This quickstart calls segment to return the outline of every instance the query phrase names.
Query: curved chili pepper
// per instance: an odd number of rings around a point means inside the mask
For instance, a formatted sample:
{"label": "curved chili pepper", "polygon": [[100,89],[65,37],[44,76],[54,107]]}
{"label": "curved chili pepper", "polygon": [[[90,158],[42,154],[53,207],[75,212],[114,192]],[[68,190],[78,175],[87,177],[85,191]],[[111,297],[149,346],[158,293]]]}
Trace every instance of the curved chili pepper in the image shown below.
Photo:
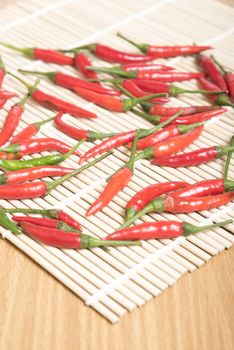
{"label": "curved chili pepper", "polygon": [[12,106],[7,116],[4,124],[2,129],[0,133],[0,146],[4,145],[10,138],[14,132],[18,125],[20,119],[24,111],[24,106],[27,100],[30,96],[31,95],[27,95],[17,103]]}
{"label": "curved chili pepper", "polygon": [[89,208],[86,213],[86,216],[90,216],[95,214],[109,204],[115,195],[125,188],[130,181],[133,175],[136,149],[136,146],[138,138],[139,131],[136,131],[133,144],[131,154],[128,163],[123,167],[116,171],[107,181],[108,181],[107,185],[104,190],[99,197]]}
{"label": "curved chili pepper", "polygon": [[227,85],[222,75],[222,74],[218,68],[215,64],[212,58],[208,57],[209,56],[201,55],[201,54],[197,56],[197,61],[201,66],[204,71],[208,77],[210,77],[219,88],[225,92],[228,90]]}
{"label": "curved chili pepper", "polygon": [[110,153],[104,155],[82,167],[67,174],[55,181],[47,182],[40,181],[32,182],[27,182],[22,184],[4,185],[0,185],[0,199],[30,199],[41,197],[47,195],[56,187],[73,176],[74,176],[87,169],[98,162],[107,157]]}
{"label": "curved chili pepper", "polygon": [[116,90],[113,89],[109,89],[105,88],[98,84],[70,75],[57,71],[46,72],[32,71],[24,70],[20,69],[19,72],[28,74],[44,76],[57,85],[61,86],[65,88],[70,89],[74,91],[74,87],[79,87],[96,92],[100,94],[104,94],[108,95],[119,96],[120,92]]}
{"label": "curved chili pepper", "polygon": [[1,168],[13,171],[28,168],[47,165],[54,165],[59,163],[63,161],[69,157],[78,147],[81,143],[81,141],[76,145],[68,152],[64,154],[60,154],[60,153],[52,155],[41,157],[36,158],[28,160],[8,160],[0,159],[0,168]]}
{"label": "curved chili pepper", "polygon": [[10,144],[15,144],[24,140],[29,139],[37,134],[41,127],[43,125],[53,120],[55,118],[53,117],[52,117],[45,120],[39,121],[41,122],[37,122],[27,125],[26,127],[13,137],[12,138],[11,137]]}
{"label": "curved chili pepper", "polygon": [[54,63],[60,65],[68,65],[72,66],[74,65],[74,61],[73,57],[68,56],[58,51],[54,50],[43,49],[37,48],[20,48],[5,42],[0,42],[0,46],[1,45],[19,52],[23,54],[25,57],[37,60],[40,60],[44,62],[50,63]]}
{"label": "curved chili pepper", "polygon": [[[200,113],[199,113],[186,116],[181,116],[171,121],[171,124],[183,125],[187,125],[205,121],[224,113],[227,111],[225,108],[220,108]],[[168,117],[154,116],[142,112],[134,109],[132,112],[141,117],[155,124],[164,122],[168,120]],[[151,106],[145,105],[144,106],[145,109],[151,108]]]}
{"label": "curved chili pepper", "polygon": [[[89,79],[98,79],[98,77],[96,73],[91,71],[86,70],[86,66],[92,66],[92,64],[91,60],[86,54],[82,52],[79,52],[75,54],[74,58],[74,62],[75,66],[84,76],[85,77]],[[96,84],[100,85],[101,84],[97,82]]]}
{"label": "curved chili pepper", "polygon": [[0,88],[1,88],[3,81],[4,78],[6,73],[5,66],[3,61],[0,55]]}
{"label": "curved chili pepper", "polygon": [[124,112],[131,109],[138,104],[151,99],[155,97],[164,97],[168,95],[164,93],[160,94],[154,94],[138,98],[131,98],[122,100],[116,97],[107,95],[102,95],[92,91],[81,88],[80,88],[76,86],[74,89],[77,93],[77,94],[83,98],[96,104],[108,110],[114,111],[117,112]]}
{"label": "curved chili pepper", "polygon": [[[167,126],[167,127],[148,136],[139,140],[138,141],[137,146],[137,150],[143,150],[160,142],[167,140],[172,137],[175,137],[179,135],[185,134],[193,130],[201,124],[199,123],[193,123],[195,124],[183,125],[173,125]],[[157,162],[157,158],[155,161]]]}
{"label": "curved chili pepper", "polygon": [[38,103],[46,108],[61,111],[72,114],[73,115],[77,117],[88,118],[97,118],[96,114],[93,113],[82,108],[78,106],[65,101],[61,99],[43,92],[40,90],[28,84],[23,80],[14,74],[9,72],[9,74],[16,78],[19,81],[26,87],[31,95],[32,98]]}
{"label": "curved chili pepper", "polygon": [[153,58],[149,56],[139,54],[129,53],[117,50],[112,48],[108,46],[97,43],[93,43],[95,44],[90,44],[67,50],[59,50],[62,52],[71,52],[76,53],[80,51],[81,50],[88,50],[93,54],[103,60],[110,62],[118,63],[122,64],[129,63],[137,63],[151,61]]}
{"label": "curved chili pepper", "polygon": [[197,113],[200,113],[218,109],[220,107],[216,106],[200,106],[180,107],[167,107],[159,105],[152,105],[150,109],[149,113],[153,115],[159,115],[163,117],[169,117],[173,115],[179,111],[183,111],[182,115],[185,116]]}
{"label": "curved chili pepper", "polygon": [[0,174],[0,184],[9,184],[7,185],[21,183],[31,180],[33,180],[45,177],[53,177],[62,176],[68,174],[74,170],[74,169],[70,168],[66,168],[57,166],[52,166],[46,165],[48,166],[39,166],[13,171],[6,172],[2,174]]}
{"label": "curved chili pepper", "polygon": [[165,140],[147,148],[141,152],[136,156],[136,160],[147,158],[147,159],[164,157],[180,151],[184,149],[194,142],[200,135],[203,129],[203,126],[200,126],[185,134],[169,138],[170,139]]}
{"label": "curved chili pepper", "polygon": [[21,222],[20,226],[25,233],[31,237],[47,245],[59,248],[70,249],[91,249],[95,247],[120,246],[136,245],[140,245],[140,242],[123,241],[125,242],[119,241],[113,241],[101,240],[85,234],[79,235],[75,232],[68,232],[58,229],[35,225],[27,222]]}
{"label": "curved chili pepper", "polygon": [[[135,136],[136,130],[132,130],[134,131],[130,131],[123,133],[121,133],[106,140],[99,144],[94,146],[81,156],[79,162],[80,164],[89,159],[96,156],[104,153],[108,151],[121,146],[127,144],[133,140]],[[139,138],[142,138],[147,136],[159,130],[168,124],[175,118],[180,115],[180,112],[179,112],[173,116],[167,120],[167,121],[149,129],[139,129]]]}
{"label": "curved chili pepper", "polygon": [[148,186],[145,188],[141,190],[132,197],[127,204],[125,210],[125,219],[128,220],[141,210],[151,201],[159,196],[168,192],[170,192],[180,188],[183,188],[188,186],[188,184],[184,182],[166,182],[164,183],[159,183],[152,185]]}
{"label": "curved chili pepper", "polygon": [[93,67],[87,66],[86,69],[88,70],[118,75],[127,78],[143,80],[157,80],[161,82],[181,82],[187,80],[197,79],[201,77],[204,77],[204,74],[199,72],[177,72],[171,71],[173,72],[163,71],[158,72],[156,71],[129,71],[127,72],[123,70],[115,68],[103,67]]}
{"label": "curved chili pepper", "polygon": [[152,161],[152,164],[156,165],[172,167],[176,168],[179,167],[184,167],[193,166],[201,164],[206,163],[217,158],[221,158],[230,151],[234,150],[234,148],[221,146],[211,146],[213,147],[204,148],[194,151],[186,153],[173,156],[156,159]]}
{"label": "curved chili pepper", "polygon": [[1,226],[15,234],[18,235],[22,233],[22,230],[13,222],[9,219],[5,212],[1,207],[0,210],[0,226]]}
{"label": "curved chili pepper", "polygon": [[[72,227],[65,223],[56,219],[48,218],[29,217],[27,216],[13,216],[12,219],[13,221],[18,222],[26,222],[40,226],[42,226],[52,228],[56,228],[67,232],[72,231],[72,232],[76,232],[76,230]],[[80,230],[77,230],[78,233],[80,233]]]}
{"label": "curved chili pepper", "polygon": [[92,141],[106,138],[111,137],[115,135],[115,133],[101,133],[90,130],[79,129],[73,126],[62,120],[63,114],[61,111],[55,118],[54,121],[56,127],[64,133],[73,138],[79,140],[83,139],[88,141]]}
{"label": "curved chili pepper", "polygon": [[[212,102],[219,106],[229,106],[234,107],[234,103],[233,105],[226,94],[215,95],[209,94],[207,96],[210,100]],[[207,90],[216,92],[221,90],[219,87],[203,77],[197,79],[202,88]]]}
{"label": "curved chili pepper", "polygon": [[[35,153],[39,153],[45,151],[57,151],[63,153],[68,153],[71,148],[70,146],[59,140],[52,138],[33,138],[35,139],[22,140],[22,141],[15,144],[11,144],[11,145],[5,148],[0,148],[0,152],[1,151],[9,153],[20,153],[23,155],[27,155]],[[76,151],[72,154],[80,156],[80,151]]]}
{"label": "curved chili pepper", "polygon": [[[168,70],[172,70],[176,69],[173,67],[167,66],[169,65],[150,63],[127,63],[129,64],[124,64],[119,66],[113,67],[116,68],[121,69],[128,72],[129,71],[159,71]],[[90,64],[86,64],[86,66],[91,66]]]}
{"label": "curved chili pepper", "polygon": [[132,223],[145,214],[151,212],[155,212],[159,213],[163,212],[167,212],[175,214],[178,213],[190,213],[200,211],[208,210],[224,205],[228,203],[234,199],[234,191],[230,192],[227,192],[215,195],[211,195],[199,197],[181,197],[177,196],[169,195],[165,197],[159,197],[149,203],[139,212],[127,221],[121,226],[121,229],[130,226]]}
{"label": "curved chili pepper", "polygon": [[232,220],[228,220],[220,223],[203,226],[197,226],[190,224],[186,222],[168,221],[152,222],[143,223],[129,228],[119,230],[115,232],[108,235],[105,239],[110,240],[138,240],[161,239],[169,239],[176,238],[180,236],[184,236],[186,237],[192,234],[195,234],[202,231],[219,227],[232,223]]}
{"label": "curved chili pepper", "polygon": [[229,94],[232,99],[234,98],[234,73],[225,69],[215,58],[215,57],[211,55],[212,58],[218,66],[223,74],[224,74],[224,78],[226,82],[228,89]]}
{"label": "curved chili pepper", "polygon": [[0,88],[0,110],[10,98],[14,97],[18,97],[18,94],[4,90]]}
{"label": "curved chili pepper", "polygon": [[182,56],[193,55],[199,53],[199,52],[211,49],[211,46],[199,46],[193,45],[187,46],[189,45],[183,46],[159,46],[151,45],[144,43],[137,44],[120,33],[117,33],[117,36],[123,39],[136,47],[145,54],[146,54],[155,58],[167,58],[171,57]]}

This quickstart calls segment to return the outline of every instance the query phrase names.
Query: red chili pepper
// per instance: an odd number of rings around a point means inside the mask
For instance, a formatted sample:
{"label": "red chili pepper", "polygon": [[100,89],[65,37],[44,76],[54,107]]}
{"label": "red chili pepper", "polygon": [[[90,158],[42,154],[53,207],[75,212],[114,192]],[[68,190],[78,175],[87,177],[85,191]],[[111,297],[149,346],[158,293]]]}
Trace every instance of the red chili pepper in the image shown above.
{"label": "red chili pepper", "polygon": [[110,240],[138,240],[161,239],[170,239],[175,238],[180,236],[184,236],[186,237],[192,234],[195,234],[202,231],[209,229],[214,229],[212,228],[223,226],[232,223],[232,220],[228,220],[220,223],[203,226],[197,226],[184,222],[170,221],[150,222],[144,223],[125,229],[121,229],[113,233],[108,235],[105,239]]}
{"label": "red chili pepper", "polygon": [[[226,94],[214,95],[209,94],[207,96],[210,100],[212,102],[219,106],[229,106],[234,107],[234,103],[233,105]],[[198,81],[202,88],[211,91],[218,92],[216,91],[221,91],[220,88],[208,80],[203,77],[202,77],[198,79]]]}
{"label": "red chili pepper", "polygon": [[0,88],[1,88],[3,81],[4,78],[6,73],[5,66],[3,61],[0,55]]}
{"label": "red chili pepper", "polygon": [[0,159],[4,159],[9,160],[18,159],[22,158],[22,155],[21,154],[17,154],[2,152],[0,152]]}
{"label": "red chili pepper", "polygon": [[[11,144],[11,145],[5,148],[0,148],[0,152],[1,151],[9,153],[21,153],[22,155],[26,155],[35,153],[39,153],[45,151],[57,151],[63,153],[67,153],[71,148],[72,147],[59,140],[52,138],[33,138],[35,139],[22,140],[22,141],[15,144]],[[80,152],[76,150],[73,154],[80,156]]]}
{"label": "red chili pepper", "polygon": [[74,176],[80,173],[108,156],[111,153],[107,153],[109,154],[104,155],[82,167],[67,174],[55,181],[49,182],[38,181],[34,182],[22,183],[24,184],[2,185],[0,187],[0,199],[30,199],[35,198],[42,197],[48,194],[56,187],[73,176]]}
{"label": "red chili pepper", "polygon": [[233,149],[229,147],[215,146],[199,149],[198,150],[186,153],[173,156],[156,159],[152,161],[152,164],[156,165],[172,167],[176,168],[178,167],[182,167],[193,166],[201,164],[206,163],[217,158],[221,158],[227,153]]}
{"label": "red chili pepper", "polygon": [[[121,133],[108,139],[97,145],[96,145],[90,149],[84,154],[80,157],[80,161],[79,162],[80,164],[89,159],[96,156],[104,153],[113,149],[121,146],[127,144],[133,140],[135,136],[136,130],[132,130],[124,133]],[[178,113],[173,116],[167,120],[167,121],[149,129],[139,129],[139,138],[142,138],[147,136],[159,130],[165,126],[170,123],[170,121],[177,117],[180,113],[179,111]]]}
{"label": "red chili pepper", "polygon": [[51,228],[43,226],[40,226],[26,222],[21,222],[20,226],[26,234],[35,239],[47,245],[59,248],[70,249],[83,249],[85,248],[90,249],[96,247],[116,246],[139,245],[139,242],[117,241],[113,242],[113,241],[102,240],[83,234],[78,236],[77,232],[67,232],[59,229]]}
{"label": "red chili pepper", "polygon": [[[128,72],[131,71],[156,71],[169,70],[173,70],[176,68],[161,64],[149,63],[148,64],[144,63],[127,63],[129,64],[124,64],[120,66],[114,67],[120,69],[121,69]],[[86,66],[91,66],[90,64],[86,64]],[[89,72],[91,72],[90,70]]]}
{"label": "red chili pepper", "polygon": [[108,46],[97,43],[93,43],[95,44],[91,44],[82,46],[68,50],[59,50],[62,52],[72,52],[76,53],[83,49],[88,50],[93,54],[103,60],[110,62],[118,63],[122,64],[129,63],[140,63],[144,62],[151,61],[153,58],[149,56],[139,54],[129,53],[117,50],[112,48]]}
{"label": "red chili pepper", "polygon": [[[220,108],[218,109],[212,110],[200,113],[190,115],[186,116],[181,116],[173,120],[170,124],[185,125],[193,124],[199,122],[205,121],[224,113],[227,111],[225,108]],[[134,109],[135,110],[131,110],[137,115],[138,115],[144,119],[149,120],[149,121],[154,123],[155,124],[164,122],[168,120],[168,117],[154,116],[153,116],[149,114],[143,113],[139,111]],[[148,110],[151,111],[151,105],[144,105],[145,110],[146,109],[150,109]]]}
{"label": "red chili pepper", "polygon": [[131,98],[122,100],[116,97],[107,95],[102,95],[89,90],[83,89],[78,87],[74,87],[74,89],[81,97],[98,105],[108,110],[114,111],[117,112],[124,112],[131,109],[136,105],[145,101],[147,101],[155,97],[163,97],[168,95],[166,94],[155,94],[146,96],[139,98]]}
{"label": "red chili pepper", "polygon": [[[12,219],[13,221],[18,222],[25,222],[37,225],[38,226],[43,226],[45,227],[59,229],[67,232],[71,231],[74,232],[75,230],[74,228],[63,222],[59,220],[50,218],[40,218],[36,217],[20,216],[13,216]],[[80,230],[77,230],[78,233],[80,233]]]}
{"label": "red chili pepper", "polygon": [[10,143],[11,144],[15,144],[22,141],[29,139],[37,134],[41,127],[43,125],[49,122],[55,118],[53,117],[51,117],[51,118],[30,124],[27,126],[21,131],[13,137],[11,138]]}
{"label": "red chili pepper", "polygon": [[13,134],[18,125],[20,119],[24,111],[24,105],[29,97],[31,95],[27,95],[17,103],[12,106],[7,116],[4,124],[2,129],[0,133],[0,146],[4,145],[10,138]]}
{"label": "red chili pepper", "polygon": [[20,48],[5,42],[0,42],[0,45],[2,45],[8,48],[12,49],[21,53],[28,58],[34,59],[36,60],[40,60],[44,62],[50,63],[54,63],[60,65],[68,65],[73,66],[74,64],[74,58],[66,55],[58,51],[54,50],[43,49],[37,48]]}
{"label": "red chili pepper", "polygon": [[198,55],[197,58],[197,62],[200,64],[204,71],[214,82],[221,90],[225,92],[228,90],[227,85],[222,75],[222,74],[218,68],[215,64],[212,58],[209,57],[204,55]]}
{"label": "red chili pepper", "polygon": [[166,182],[164,183],[159,183],[152,185],[148,186],[145,188],[141,190],[132,197],[127,204],[125,210],[125,219],[128,220],[141,210],[150,202],[154,199],[161,195],[175,190],[179,188],[183,188],[188,186],[188,184],[184,182]]}
{"label": "red chili pepper", "polygon": [[0,110],[10,98],[14,97],[18,97],[18,94],[11,92],[1,89],[0,90]]}
{"label": "red chili pepper", "polygon": [[151,45],[144,43],[137,44],[120,33],[117,33],[117,37],[118,36],[136,47],[145,54],[146,54],[155,58],[167,58],[171,57],[182,56],[193,55],[199,53],[199,52],[211,49],[211,47],[209,46],[199,46],[193,45],[187,46],[189,45],[183,46],[159,46]]}
{"label": "red chili pepper", "polygon": [[132,217],[121,226],[121,229],[130,226],[132,223],[145,214],[151,212],[155,212],[159,213],[163,212],[167,212],[175,214],[182,213],[190,213],[200,211],[208,210],[224,205],[228,203],[234,199],[234,191],[230,192],[227,192],[215,195],[211,195],[199,197],[183,197],[175,196],[172,194],[165,197],[159,197],[147,204],[142,210]]}
{"label": "red chili pepper", "polygon": [[150,114],[155,115],[159,115],[163,117],[169,117],[173,115],[179,111],[183,111],[182,115],[185,116],[197,113],[200,113],[208,111],[215,110],[219,108],[218,106],[200,106],[180,107],[167,107],[159,105],[152,105],[150,109]]}
{"label": "red chili pepper", "polygon": [[45,72],[33,71],[23,70],[19,70],[19,72],[36,75],[44,76],[57,85],[61,86],[68,89],[75,91],[74,87],[79,87],[96,92],[100,94],[103,94],[116,96],[120,96],[120,92],[118,90],[110,89],[105,88],[98,84],[70,75],[57,71]]}
{"label": "red chili pepper", "polygon": [[108,181],[107,185],[104,190],[99,197],[89,208],[86,213],[86,216],[90,216],[95,214],[109,204],[115,195],[125,188],[131,179],[134,171],[134,163],[135,159],[136,147],[139,132],[136,131],[133,144],[131,154],[128,163],[123,167],[122,167],[111,176],[107,181]]}
{"label": "red chili pepper", "polygon": [[198,126],[201,124],[199,123],[193,123],[195,124],[183,125],[173,125],[167,126],[167,127],[148,136],[139,140],[138,141],[137,146],[137,150],[142,150],[146,149],[146,148],[154,145],[173,137],[175,137],[179,135],[185,134],[193,130]]}
{"label": "red chili pepper", "polygon": [[[85,77],[89,79],[98,79],[98,77],[96,73],[91,71],[86,70],[86,66],[92,66],[92,64],[91,60],[86,54],[82,52],[77,52],[79,53],[76,53],[74,58],[75,66],[84,76]],[[101,83],[97,83],[95,84],[99,84]]]}
{"label": "red chili pepper", "polygon": [[25,85],[34,100],[41,105],[47,108],[64,112],[69,113],[77,117],[88,118],[97,118],[96,114],[95,114],[80,107],[76,105],[70,103],[61,99],[43,92],[40,90],[29,85],[23,80],[14,74],[12,73],[8,73],[13,76],[24,85]]}
{"label": "red chili pepper", "polygon": [[234,181],[230,180],[229,179],[226,183],[223,179],[207,179],[209,180],[204,180],[188,186],[184,189],[176,191],[172,194],[171,195],[173,196],[182,198],[183,197],[204,197],[204,196],[221,194],[224,192],[234,191]]}
{"label": "red chili pepper", "polygon": [[62,167],[58,166],[48,165],[46,166],[40,166],[13,171],[5,172],[2,174],[0,174],[0,184],[6,184],[10,185],[20,183],[45,177],[51,177],[62,176],[71,173],[75,169]]}
{"label": "red chili pepper", "polygon": [[233,100],[234,96],[234,73],[225,69],[214,57],[215,56],[211,56],[212,58],[218,66],[223,74],[224,74],[224,78],[226,82],[228,89],[229,95]]}
{"label": "red chili pepper", "polygon": [[185,134],[169,138],[170,139],[165,140],[147,148],[141,152],[136,156],[136,160],[138,160],[144,158],[148,158],[148,159],[164,157],[180,151],[184,149],[194,142],[200,135],[203,129],[203,126],[200,126]]}
{"label": "red chili pepper", "polygon": [[158,72],[156,71],[129,71],[127,72],[123,70],[115,68],[103,67],[93,67],[87,66],[86,69],[88,70],[118,75],[127,78],[143,80],[157,80],[160,82],[181,82],[187,80],[197,79],[201,77],[204,77],[204,74],[199,72],[177,72],[171,71],[173,72],[163,71]]}
{"label": "red chili pepper", "polygon": [[114,133],[101,133],[90,130],[79,129],[69,124],[63,120],[62,121],[63,113],[61,112],[55,117],[54,122],[56,126],[56,127],[64,133],[73,138],[77,140],[79,140],[83,139],[89,141],[93,141],[98,139],[102,139],[114,136],[116,134]]}

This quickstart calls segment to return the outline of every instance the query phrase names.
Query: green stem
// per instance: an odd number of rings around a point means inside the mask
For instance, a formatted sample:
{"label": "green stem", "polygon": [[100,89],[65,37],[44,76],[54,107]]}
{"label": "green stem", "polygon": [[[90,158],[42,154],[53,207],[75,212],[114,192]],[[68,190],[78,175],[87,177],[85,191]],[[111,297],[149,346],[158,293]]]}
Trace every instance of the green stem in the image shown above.
{"label": "green stem", "polygon": [[134,166],[135,160],[136,151],[137,147],[137,144],[139,136],[139,130],[137,130],[135,134],[135,135],[131,151],[130,157],[128,162],[127,165],[128,168],[131,169],[132,173],[133,173]]}
{"label": "green stem", "polygon": [[227,74],[229,72],[222,66],[224,65],[220,65],[222,64],[218,61],[217,60],[212,54],[211,56],[210,56],[220,69],[223,74]]}
{"label": "green stem", "polygon": [[[228,175],[230,164],[232,158],[233,150],[232,150],[229,152],[228,153],[225,165],[223,179],[224,179],[224,183],[226,183],[228,179]],[[234,147],[234,135],[233,135],[230,140],[229,142],[229,146],[232,147]]]}
{"label": "green stem", "polygon": [[43,72],[31,71],[20,69],[19,68],[18,72],[25,74],[44,76],[46,77],[53,82],[55,82],[57,72],[53,71],[55,72]]}
{"label": "green stem", "polygon": [[202,121],[200,122],[199,122],[187,125],[177,125],[177,126],[179,130],[180,134],[184,134],[189,132],[200,126],[205,124],[206,122],[207,121]]}
{"label": "green stem", "polygon": [[86,69],[89,70],[105,73],[111,74],[115,74],[126,78],[135,78],[137,77],[137,73],[133,71],[131,72],[127,72],[120,69],[115,68],[103,67],[86,66]]}
{"label": "green stem", "polygon": [[122,34],[118,32],[116,35],[129,43],[134,46],[138,48],[138,49],[144,53],[148,53],[147,52],[149,45],[147,44],[141,43],[143,44],[139,44],[131,40]]}
{"label": "green stem", "polygon": [[47,119],[37,122],[33,123],[34,126],[39,130],[41,126],[53,120],[54,120],[55,116],[53,117],[51,117]]}
{"label": "green stem", "polygon": [[22,231],[14,222],[10,220],[6,214],[6,211],[1,208],[0,209],[0,225],[6,229],[17,235],[21,234],[22,232]]}
{"label": "green stem", "polygon": [[108,152],[97,159],[90,162],[84,166],[80,167],[79,169],[75,170],[72,172],[63,176],[57,180],[52,182],[46,182],[47,188],[47,194],[48,194],[56,187],[65,181],[87,169],[92,166],[109,156],[113,152]]}
{"label": "green stem", "polygon": [[87,249],[91,249],[95,247],[108,247],[113,246],[111,247],[126,246],[138,246],[142,244],[138,241],[115,241],[109,240],[111,241],[105,240],[101,240],[97,238],[84,234],[82,234],[81,237],[81,244],[80,248],[82,249],[86,248]]}
{"label": "green stem", "polygon": [[139,116],[145,120],[146,120],[151,123],[155,125],[159,125],[158,124],[160,121],[160,116],[152,115],[145,113],[135,109],[130,110],[135,114]]}
{"label": "green stem", "polygon": [[6,71],[4,63],[1,56],[0,57],[0,69],[4,71]]}
{"label": "green stem", "polygon": [[63,53],[77,53],[82,50],[90,50],[91,52],[95,50],[96,46],[96,43],[91,44],[85,45],[70,49],[59,49],[58,51],[62,52]]}
{"label": "green stem", "polygon": [[32,95],[34,91],[35,91],[37,87],[40,82],[40,81],[41,80],[37,79],[34,85],[31,85],[29,84],[21,78],[16,75],[15,74],[11,72],[7,72],[8,74],[12,76],[20,82],[27,88],[30,95]]}
{"label": "green stem", "polygon": [[213,94],[211,95],[218,94],[222,94],[225,92],[223,91],[217,91],[199,90],[190,90],[181,88],[177,86],[171,84],[169,87],[169,92],[170,96],[174,96],[175,97],[180,94],[188,93],[191,94],[195,93],[206,94]]}
{"label": "green stem", "polygon": [[158,94],[154,94],[141,97],[137,98],[131,98],[123,100],[123,111],[126,111],[131,109],[138,104],[140,104],[153,98],[158,97],[166,97],[169,95],[165,93],[156,93]]}
{"label": "green stem", "polygon": [[202,231],[215,228],[217,227],[224,226],[233,222],[233,220],[227,220],[219,223],[203,226],[197,226],[187,223],[183,223],[182,228],[183,226],[183,234],[184,236],[188,236],[192,234],[195,234]]}
{"label": "green stem", "polygon": [[216,105],[221,106],[230,106],[234,108],[234,104],[232,103],[231,102],[228,97],[228,96],[224,94],[219,94],[221,95],[218,95],[216,100],[215,103]]}
{"label": "green stem", "polygon": [[0,46],[1,45],[8,48],[13,49],[15,51],[21,52],[21,53],[27,57],[32,58],[34,58],[34,48],[20,48],[15,46],[8,43],[2,42],[0,42]]}
{"label": "green stem", "polygon": [[5,212],[12,214],[16,213],[31,214],[38,214],[43,216],[50,217],[50,212],[54,210],[52,209],[47,209],[49,210],[44,209],[40,209],[24,208],[13,208],[11,209],[4,209]]}

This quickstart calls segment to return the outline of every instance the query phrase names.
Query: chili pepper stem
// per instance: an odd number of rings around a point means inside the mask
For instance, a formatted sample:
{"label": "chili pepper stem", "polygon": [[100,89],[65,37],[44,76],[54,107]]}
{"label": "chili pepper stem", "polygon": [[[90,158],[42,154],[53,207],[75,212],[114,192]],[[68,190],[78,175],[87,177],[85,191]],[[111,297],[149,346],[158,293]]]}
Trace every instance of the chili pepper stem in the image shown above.
{"label": "chili pepper stem", "polygon": [[135,114],[139,116],[145,120],[155,125],[155,124],[158,125],[160,118],[160,116],[152,115],[145,113],[135,109],[130,110]]}
{"label": "chili pepper stem", "polygon": [[109,156],[112,152],[108,152],[97,159],[90,162],[84,166],[81,167],[68,174],[63,176],[59,179],[55,181],[51,182],[46,182],[47,187],[47,191],[46,193],[48,194],[56,187],[73,176],[77,175],[78,174],[92,166]]}
{"label": "chili pepper stem", "polygon": [[5,66],[2,58],[0,55],[0,69],[4,71],[5,71]]}
{"label": "chili pepper stem", "polygon": [[111,74],[115,74],[126,78],[136,78],[136,74],[133,70],[133,72],[128,72],[120,70],[122,69],[102,67],[86,66],[87,71],[88,70],[100,72]]}
{"label": "chili pepper stem", "polygon": [[117,32],[116,35],[122,39],[126,41],[132,45],[138,48],[138,49],[144,53],[148,52],[147,51],[148,45],[146,44],[139,44],[126,37],[122,34],[119,32]]}
{"label": "chili pepper stem", "polygon": [[3,208],[0,208],[0,225],[4,227],[5,229],[9,230],[13,233],[17,235],[21,234],[22,232],[22,231],[14,222],[10,220],[6,214],[6,210],[3,210]]}
{"label": "chili pepper stem", "polygon": [[12,76],[20,82],[27,88],[30,95],[34,94],[33,93],[36,89],[40,82],[40,79],[37,79],[34,85],[31,85],[24,81],[24,80],[13,73],[11,72],[7,72],[8,74]]}
{"label": "chili pepper stem", "polygon": [[54,210],[52,209],[47,209],[49,210],[44,209],[40,209],[22,208],[8,208],[10,209],[5,209],[3,210],[7,213],[13,214],[15,213],[32,214],[39,214],[43,216],[50,216],[50,212]]}
{"label": "chili pepper stem", "polygon": [[56,72],[39,72],[26,70],[20,69],[18,69],[18,72],[25,74],[44,76],[47,77],[53,81],[55,80]]}
{"label": "chili pepper stem", "polygon": [[1,45],[5,47],[9,48],[22,53],[26,56],[30,58],[33,58],[33,53],[34,49],[32,48],[20,48],[8,43],[2,42],[0,42],[0,46]]}
{"label": "chili pepper stem", "polygon": [[135,134],[134,140],[133,143],[131,152],[129,160],[127,164],[127,167],[133,172],[135,160],[135,156],[137,147],[137,144],[139,136],[139,130],[137,130]]}
{"label": "chili pepper stem", "polygon": [[[134,241],[120,241],[102,240],[98,239],[94,237],[88,235],[82,234],[81,237],[81,248],[86,248],[91,249],[95,247],[107,247],[111,246],[115,247],[122,246],[132,246],[130,245],[138,246],[142,244],[138,241],[132,242]],[[113,243],[114,241],[114,245]]]}
{"label": "chili pepper stem", "polygon": [[203,94],[210,94],[215,95],[213,94],[219,95],[225,93],[225,91],[213,91],[205,90],[201,89],[195,90],[184,89],[174,85],[171,85],[169,88],[170,94],[175,97],[178,95],[186,93],[190,94],[194,94],[198,93]]}
{"label": "chili pepper stem", "polygon": [[54,120],[55,117],[50,117],[50,118],[37,122],[34,123],[35,127],[39,129],[41,126],[53,120]]}
{"label": "chili pepper stem", "polygon": [[[228,180],[228,174],[231,160],[233,152],[233,149],[229,151],[227,157],[225,165],[223,177],[225,185]],[[229,147],[231,147],[231,149],[234,145],[234,134],[231,138],[229,143]]]}
{"label": "chili pepper stem", "polygon": [[189,235],[198,233],[205,230],[211,229],[222,226],[229,224],[233,222],[233,220],[227,220],[219,223],[203,226],[196,226],[191,224],[185,223],[183,225],[183,235],[185,236],[189,236]]}
{"label": "chili pepper stem", "polygon": [[92,50],[92,46],[93,47],[97,44],[87,44],[89,45],[85,45],[70,49],[59,49],[58,51],[63,53],[67,53],[71,52],[73,53],[77,53],[81,50]]}
{"label": "chili pepper stem", "polygon": [[222,66],[224,65],[220,65],[222,64],[218,61],[217,60],[212,54],[211,56],[210,56],[220,69],[221,70],[223,74],[227,74],[229,72]]}

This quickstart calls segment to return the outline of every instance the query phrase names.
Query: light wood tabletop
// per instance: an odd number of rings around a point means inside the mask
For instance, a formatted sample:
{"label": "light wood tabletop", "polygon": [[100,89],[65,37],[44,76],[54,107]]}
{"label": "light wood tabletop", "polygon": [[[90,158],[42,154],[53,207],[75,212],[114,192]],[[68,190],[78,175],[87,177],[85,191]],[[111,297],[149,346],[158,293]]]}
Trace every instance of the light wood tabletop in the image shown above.
{"label": "light wood tabletop", "polygon": [[[33,350],[42,349],[71,350],[75,349],[84,350],[94,349],[110,350],[130,349],[139,350],[169,350],[173,349],[188,350],[225,350],[232,350],[234,346],[234,335],[233,331],[234,317],[234,279],[234,247],[221,253],[206,264],[191,274],[187,273],[174,285],[142,307],[126,315],[119,323],[112,325],[92,309],[85,306],[80,299],[22,252],[8,242],[0,239],[0,350]],[[0,1],[0,7],[7,4],[17,2],[12,0],[8,1]],[[234,6],[234,0],[221,1]]]}

